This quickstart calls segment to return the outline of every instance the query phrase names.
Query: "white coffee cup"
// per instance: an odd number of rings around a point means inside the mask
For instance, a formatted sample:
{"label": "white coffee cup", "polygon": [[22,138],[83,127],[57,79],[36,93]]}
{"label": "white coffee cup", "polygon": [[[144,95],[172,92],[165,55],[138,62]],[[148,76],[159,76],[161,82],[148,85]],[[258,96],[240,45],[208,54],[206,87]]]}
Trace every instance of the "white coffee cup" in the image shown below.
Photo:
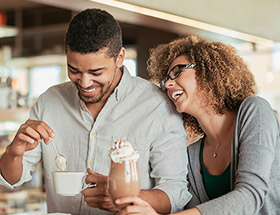
{"label": "white coffee cup", "polygon": [[97,185],[95,184],[87,184],[85,183],[85,179],[87,175],[87,173],[80,171],[54,171],[53,173],[52,171],[54,189],[57,194],[64,196],[74,196],[81,193],[84,189],[91,187],[95,187]]}

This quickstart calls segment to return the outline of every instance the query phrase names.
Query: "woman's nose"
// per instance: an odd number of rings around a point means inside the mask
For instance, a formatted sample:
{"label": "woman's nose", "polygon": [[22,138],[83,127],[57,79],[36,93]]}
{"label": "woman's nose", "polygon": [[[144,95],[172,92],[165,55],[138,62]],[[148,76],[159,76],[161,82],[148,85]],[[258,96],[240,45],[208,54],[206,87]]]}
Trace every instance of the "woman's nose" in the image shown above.
{"label": "woman's nose", "polygon": [[170,89],[170,88],[174,87],[175,83],[175,81],[170,79],[168,79],[165,83],[165,87],[166,89]]}

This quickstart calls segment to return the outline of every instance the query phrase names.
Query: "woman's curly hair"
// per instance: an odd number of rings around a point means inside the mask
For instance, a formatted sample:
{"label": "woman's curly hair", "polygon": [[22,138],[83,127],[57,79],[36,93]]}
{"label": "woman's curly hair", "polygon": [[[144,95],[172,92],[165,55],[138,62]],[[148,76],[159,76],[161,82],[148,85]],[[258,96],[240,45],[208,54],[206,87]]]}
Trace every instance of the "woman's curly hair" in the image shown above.
{"label": "woman's curly hair", "polygon": [[[224,114],[228,112],[237,110],[242,102],[245,98],[256,94],[256,85],[253,76],[242,59],[238,56],[235,48],[220,42],[213,42],[194,36],[188,36],[188,37],[177,39],[167,44],[162,44],[150,50],[150,57],[148,61],[148,68],[152,81],[158,83],[164,78],[171,63],[180,55],[186,55],[191,63],[195,64],[197,86],[198,95],[202,98],[205,105],[212,107],[212,111],[217,114]],[[186,113],[183,113],[183,118],[186,130],[190,136],[204,134],[196,119],[192,116]]]}

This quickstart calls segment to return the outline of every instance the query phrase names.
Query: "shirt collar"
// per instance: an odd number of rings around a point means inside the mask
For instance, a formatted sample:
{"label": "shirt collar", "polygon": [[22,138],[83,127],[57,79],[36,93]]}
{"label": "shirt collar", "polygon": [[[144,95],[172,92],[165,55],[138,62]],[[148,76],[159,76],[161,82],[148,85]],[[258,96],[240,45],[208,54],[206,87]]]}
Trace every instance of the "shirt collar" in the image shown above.
{"label": "shirt collar", "polygon": [[115,88],[114,93],[113,93],[116,100],[117,101],[119,101],[127,92],[130,89],[131,85],[131,80],[132,78],[127,68],[124,65],[120,68],[122,72],[122,76],[120,81],[117,87]]}

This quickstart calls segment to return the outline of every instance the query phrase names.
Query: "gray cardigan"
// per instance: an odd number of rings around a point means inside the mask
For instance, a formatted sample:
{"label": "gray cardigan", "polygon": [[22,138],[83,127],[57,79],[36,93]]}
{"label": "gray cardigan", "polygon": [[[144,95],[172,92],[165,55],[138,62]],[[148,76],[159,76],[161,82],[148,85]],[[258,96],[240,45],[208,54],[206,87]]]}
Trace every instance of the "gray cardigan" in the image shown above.
{"label": "gray cardigan", "polygon": [[213,200],[209,200],[203,184],[203,180],[200,172],[199,153],[202,138],[188,147],[189,165],[189,173],[188,177],[189,183],[189,189],[193,196],[192,200],[185,206],[188,208],[197,207],[203,215],[219,215],[232,214],[236,215],[240,214],[249,215],[253,214],[264,215],[273,215],[280,214],[280,145],[279,130],[280,132],[279,122],[268,102],[260,97],[254,96],[245,99],[242,103],[236,115],[235,124],[232,142],[231,165],[231,191],[224,195]]}

